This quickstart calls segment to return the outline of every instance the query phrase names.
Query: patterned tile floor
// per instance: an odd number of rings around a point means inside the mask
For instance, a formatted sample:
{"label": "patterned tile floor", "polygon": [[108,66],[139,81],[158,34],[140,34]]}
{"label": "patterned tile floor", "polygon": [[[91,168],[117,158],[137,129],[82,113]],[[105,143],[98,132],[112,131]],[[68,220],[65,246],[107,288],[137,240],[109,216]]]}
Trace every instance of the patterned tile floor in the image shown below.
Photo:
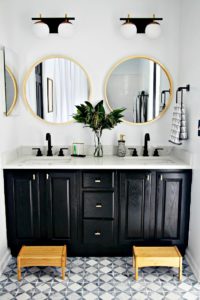
{"label": "patterned tile floor", "polygon": [[144,268],[139,270],[139,280],[135,282],[133,276],[132,261],[130,257],[97,258],[92,257],[88,258],[68,258],[68,262],[66,276],[66,278],[63,282],[60,277],[60,269],[48,267],[44,268],[33,267],[23,269],[23,279],[18,283],[16,272],[16,259],[12,259],[4,273],[0,278],[0,300],[7,300],[15,299],[20,300],[33,299],[37,300],[50,299],[63,299],[76,300],[80,299],[93,300],[97,299],[106,300],[114,299],[119,300],[136,299],[140,300],[149,299],[157,300],[164,299],[170,299],[174,300],[181,299],[200,299],[200,284],[195,279],[185,260],[183,264],[183,278],[182,283],[178,281],[176,269],[168,268]]}

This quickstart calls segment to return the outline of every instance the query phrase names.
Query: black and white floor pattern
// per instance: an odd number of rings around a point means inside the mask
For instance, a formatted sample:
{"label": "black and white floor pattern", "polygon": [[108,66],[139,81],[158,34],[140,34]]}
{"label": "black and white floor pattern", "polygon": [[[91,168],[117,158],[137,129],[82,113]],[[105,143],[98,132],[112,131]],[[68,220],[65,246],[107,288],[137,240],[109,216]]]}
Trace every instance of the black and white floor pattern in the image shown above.
{"label": "black and white floor pattern", "polygon": [[60,276],[60,269],[50,267],[40,268],[36,267],[24,268],[22,275],[22,280],[18,283],[16,271],[16,259],[12,259],[9,264],[3,275],[0,276],[0,300],[20,300],[33,299],[37,300],[52,299],[58,300],[63,299],[76,300],[80,299],[93,300],[98,299],[105,300],[109,300],[113,299],[120,300],[136,299],[140,300],[151,299],[155,300],[168,299],[174,300],[181,299],[186,299],[191,300],[200,299],[200,283],[197,282],[193,274],[185,261],[183,264],[183,281],[179,282],[176,269],[170,268],[144,268],[139,270],[139,280],[136,282],[133,277],[134,273],[132,266],[132,257],[99,257],[79,258],[68,258],[66,278],[63,282]]}

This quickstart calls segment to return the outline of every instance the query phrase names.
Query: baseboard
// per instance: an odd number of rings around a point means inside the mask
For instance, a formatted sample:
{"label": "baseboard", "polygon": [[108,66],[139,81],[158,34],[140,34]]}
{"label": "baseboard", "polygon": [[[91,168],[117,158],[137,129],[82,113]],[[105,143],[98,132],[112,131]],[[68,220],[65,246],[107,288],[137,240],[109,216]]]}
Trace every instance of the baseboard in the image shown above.
{"label": "baseboard", "polygon": [[7,249],[4,255],[2,255],[4,256],[0,258],[0,275],[2,274],[8,264],[8,263],[11,258],[11,254],[9,249]]}
{"label": "baseboard", "polygon": [[187,248],[185,257],[190,267],[191,268],[194,275],[199,282],[200,280],[200,270],[197,265],[189,250]]}

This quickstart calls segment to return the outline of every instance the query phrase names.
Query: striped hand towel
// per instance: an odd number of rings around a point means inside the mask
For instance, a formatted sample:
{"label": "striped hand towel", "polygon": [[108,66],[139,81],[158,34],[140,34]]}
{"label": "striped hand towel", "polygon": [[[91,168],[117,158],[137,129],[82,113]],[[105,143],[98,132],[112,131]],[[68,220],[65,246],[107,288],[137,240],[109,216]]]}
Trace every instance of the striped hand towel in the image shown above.
{"label": "striped hand towel", "polygon": [[181,101],[182,102],[178,103],[178,91],[177,89],[176,96],[176,103],[174,107],[174,110],[172,120],[172,124],[169,142],[170,142],[177,145],[181,145],[183,143],[180,141],[184,140],[187,140],[188,138],[186,122],[186,115],[185,108],[183,102],[183,92],[181,89]]}

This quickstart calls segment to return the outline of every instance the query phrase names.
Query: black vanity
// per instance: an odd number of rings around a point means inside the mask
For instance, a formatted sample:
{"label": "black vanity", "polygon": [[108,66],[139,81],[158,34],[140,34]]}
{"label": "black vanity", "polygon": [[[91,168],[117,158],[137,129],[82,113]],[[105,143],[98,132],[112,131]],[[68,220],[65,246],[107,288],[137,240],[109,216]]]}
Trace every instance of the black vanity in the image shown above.
{"label": "black vanity", "polygon": [[190,195],[192,170],[187,170],[57,170],[10,169],[4,170],[6,203],[8,245],[15,256],[23,244],[29,245],[53,245],[68,244],[68,254],[74,256],[100,256],[131,255],[132,245],[177,245],[183,254],[188,244],[188,235],[190,208]]}

